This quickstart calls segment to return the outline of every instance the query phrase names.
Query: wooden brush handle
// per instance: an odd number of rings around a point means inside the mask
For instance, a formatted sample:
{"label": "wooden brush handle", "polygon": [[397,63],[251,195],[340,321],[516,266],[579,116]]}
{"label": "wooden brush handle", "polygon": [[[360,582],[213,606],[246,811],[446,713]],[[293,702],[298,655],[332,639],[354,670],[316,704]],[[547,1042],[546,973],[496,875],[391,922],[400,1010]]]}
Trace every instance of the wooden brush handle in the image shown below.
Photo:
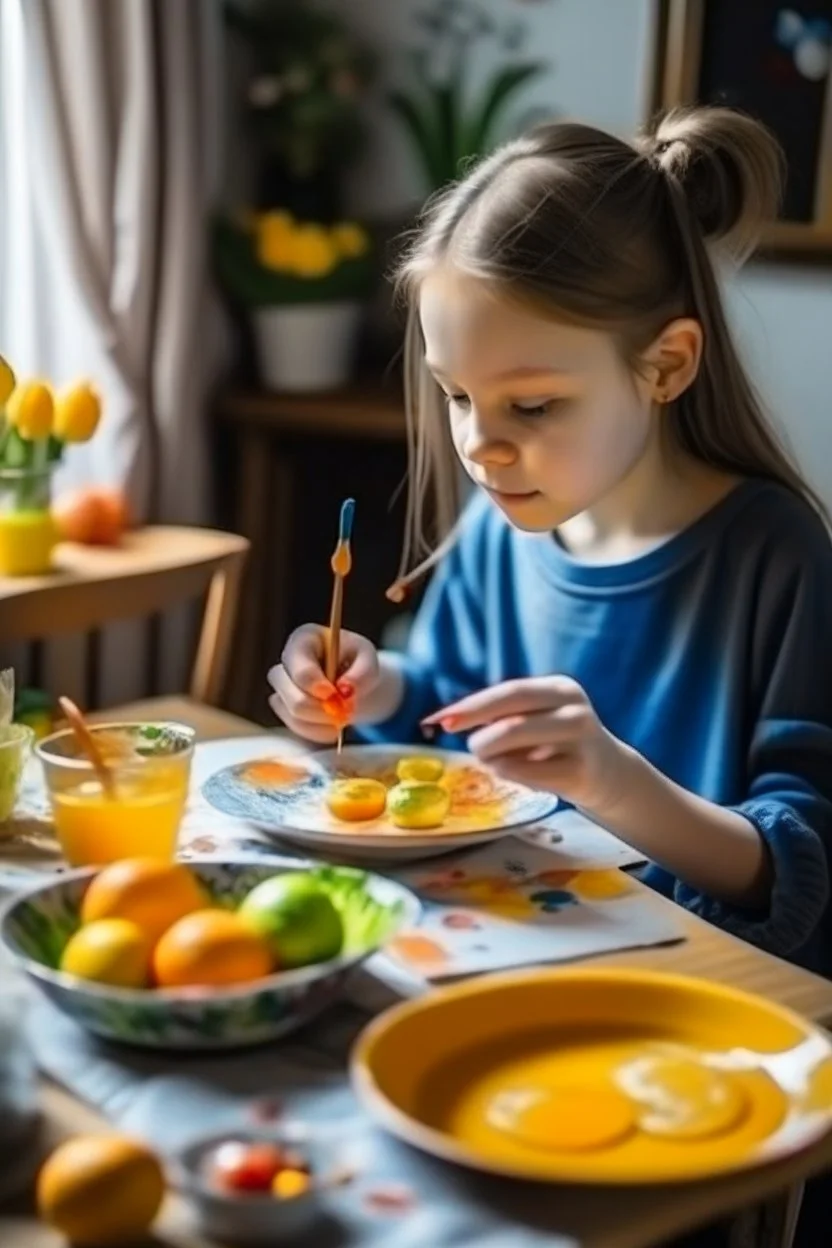
{"label": "wooden brush handle", "polygon": [[343,580],[342,576],[335,576],[334,581],[328,635],[326,644],[325,665],[325,675],[331,684],[335,684],[338,674],[340,655],[340,637],[343,601]]}

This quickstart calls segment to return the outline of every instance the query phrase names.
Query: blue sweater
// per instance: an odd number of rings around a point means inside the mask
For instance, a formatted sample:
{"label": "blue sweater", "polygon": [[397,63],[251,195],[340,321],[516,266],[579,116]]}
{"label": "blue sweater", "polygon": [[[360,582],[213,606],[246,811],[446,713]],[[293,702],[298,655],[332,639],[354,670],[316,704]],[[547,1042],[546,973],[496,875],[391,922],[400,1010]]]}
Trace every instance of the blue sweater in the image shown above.
{"label": "blue sweater", "polygon": [[769,848],[774,868],[773,896],[765,913],[732,908],[684,884],[656,862],[645,869],[644,880],[696,914],[772,952],[832,975],[832,924],[828,923],[829,855],[832,848],[832,547],[824,526],[804,502],[780,486],[758,480],[745,482],[699,521],[658,548],[622,565],[586,565],[573,560],[549,534],[531,535],[515,531],[485,497],[477,496],[467,510],[460,540],[433,579],[415,623],[407,654],[400,658],[407,679],[404,702],[391,720],[361,732],[367,740],[417,741],[420,718],[464,694],[512,678],[561,673],[580,681],[605,726],[682,786],[718,804],[738,810],[754,823]]}

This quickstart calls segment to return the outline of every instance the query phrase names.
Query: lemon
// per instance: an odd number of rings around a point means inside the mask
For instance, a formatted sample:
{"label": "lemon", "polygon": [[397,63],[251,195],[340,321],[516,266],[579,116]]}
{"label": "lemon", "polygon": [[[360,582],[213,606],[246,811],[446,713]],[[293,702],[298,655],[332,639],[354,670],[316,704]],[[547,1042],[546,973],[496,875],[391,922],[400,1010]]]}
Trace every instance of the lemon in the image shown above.
{"label": "lemon", "polygon": [[132,988],[144,987],[148,983],[152,946],[149,938],[136,923],[126,919],[111,918],[97,920],[82,927],[72,936],[65,947],[60,960],[60,970],[82,978],[113,986]]}
{"label": "lemon", "polygon": [[425,829],[440,826],[447,816],[450,808],[450,796],[446,789],[435,783],[409,782],[394,786],[388,793],[387,804],[388,816],[396,826],[408,829]]}
{"label": "lemon", "polygon": [[140,1143],[119,1135],[78,1136],[59,1146],[44,1163],[37,1180],[37,1206],[42,1218],[76,1244],[94,1246],[132,1243],[145,1233],[160,1209],[165,1189],[162,1167],[154,1154]]}
{"label": "lemon", "polygon": [[401,759],[397,765],[396,772],[398,779],[403,782],[415,781],[420,782],[437,782],[442,778],[445,768],[442,760],[428,756],[415,756]]}

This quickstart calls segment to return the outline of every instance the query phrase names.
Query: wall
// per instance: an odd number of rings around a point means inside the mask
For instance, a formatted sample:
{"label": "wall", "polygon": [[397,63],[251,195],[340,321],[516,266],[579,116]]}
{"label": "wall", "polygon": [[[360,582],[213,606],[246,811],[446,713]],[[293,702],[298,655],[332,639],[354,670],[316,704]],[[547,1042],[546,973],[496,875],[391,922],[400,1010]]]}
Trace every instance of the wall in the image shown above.
{"label": "wall", "polygon": [[[807,473],[832,508],[832,270],[751,265],[733,281],[728,292],[729,309],[742,347],[768,405],[783,426]],[[653,0],[489,0],[491,9],[503,19],[512,15],[529,22],[529,52],[552,60],[552,70],[528,92],[527,102],[559,114],[571,115],[623,134],[633,129],[644,116],[647,105],[652,33]],[[381,99],[373,104],[374,146],[356,177],[354,189],[356,209],[378,214],[398,213],[413,206],[423,195],[417,169]],[[423,4],[418,0],[337,0],[346,13],[379,44],[388,81],[401,69],[401,46],[410,36],[409,19]]]}

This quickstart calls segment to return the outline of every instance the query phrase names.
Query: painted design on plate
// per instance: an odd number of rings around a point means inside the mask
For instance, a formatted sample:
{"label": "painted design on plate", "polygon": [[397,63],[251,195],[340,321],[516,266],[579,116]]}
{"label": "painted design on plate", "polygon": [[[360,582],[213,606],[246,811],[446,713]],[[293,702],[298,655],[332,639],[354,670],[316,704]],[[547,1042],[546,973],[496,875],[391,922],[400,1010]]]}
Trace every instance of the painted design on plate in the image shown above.
{"label": "painted design on plate", "polygon": [[[370,746],[346,748],[340,756],[330,750],[302,761],[275,756],[226,768],[210,777],[203,790],[206,801],[224,813],[262,826],[337,835],[408,837],[414,834],[441,837],[524,826],[549,816],[557,805],[556,797],[501,780],[486,767],[473,762],[468,755],[458,752],[416,749],[406,746]],[[401,784],[397,764],[420,757],[441,761],[444,768],[439,782],[449,795],[449,812],[438,827],[407,828],[395,825],[386,811],[376,818],[355,821],[338,819],[328,808],[327,797],[335,780],[364,779],[381,782],[388,791]]]}

